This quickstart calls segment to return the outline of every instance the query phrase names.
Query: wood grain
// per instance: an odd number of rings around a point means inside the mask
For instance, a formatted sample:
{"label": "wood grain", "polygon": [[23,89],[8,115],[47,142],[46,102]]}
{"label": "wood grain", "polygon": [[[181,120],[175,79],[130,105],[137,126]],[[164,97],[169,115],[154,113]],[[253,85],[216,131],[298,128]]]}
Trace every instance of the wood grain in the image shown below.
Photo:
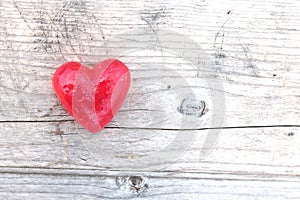
{"label": "wood grain", "polygon": [[[56,1],[13,1],[1,0],[0,5],[0,181],[0,199],[119,199],[123,198],[174,199],[299,199],[300,111],[299,78],[300,48],[299,31],[300,5],[296,0],[253,1],[237,0],[223,1],[219,0],[205,1],[98,1],[88,0]],[[127,98],[119,113],[102,133],[96,136],[87,135],[72,119],[61,106],[51,88],[52,73],[65,61],[79,61],[91,67],[106,57],[118,57],[129,66],[132,76],[132,85]],[[205,107],[199,107],[201,116],[185,115],[189,110],[179,112],[183,99],[194,97],[199,102],[205,102]],[[214,130],[218,132],[215,143],[206,150],[210,154],[200,157],[206,140]],[[167,34],[160,39],[160,32],[167,29],[178,35]],[[215,87],[208,82],[222,83],[222,88]],[[221,95],[226,101],[214,101]],[[185,36],[186,40],[181,40],[179,36]],[[224,106],[224,111],[216,103]],[[162,159],[153,156],[161,155]]]}
{"label": "wood grain", "polygon": [[[176,178],[148,177],[149,184],[149,188],[142,193],[138,193],[134,188],[120,186],[117,182],[115,177],[103,174],[97,175],[91,175],[77,171],[70,172],[73,174],[74,172],[79,173],[79,175],[62,174],[56,174],[45,170],[36,174],[16,174],[6,173],[2,174],[0,178],[2,183],[1,186],[6,192],[0,193],[2,197],[13,199],[28,198],[28,194],[36,198],[51,199],[71,198],[86,199],[118,199],[122,198],[145,199],[207,199],[228,199],[232,198],[245,199],[253,198],[258,200],[260,196],[264,196],[264,199],[298,199],[300,195],[293,191],[299,190],[299,182],[295,182],[287,180],[279,182],[275,182],[264,180],[255,180],[247,179],[241,180],[224,178],[220,177],[208,178],[203,177],[202,179],[196,178],[191,179],[181,178]],[[131,178],[125,177],[117,177],[117,181],[121,178],[127,180]]]}

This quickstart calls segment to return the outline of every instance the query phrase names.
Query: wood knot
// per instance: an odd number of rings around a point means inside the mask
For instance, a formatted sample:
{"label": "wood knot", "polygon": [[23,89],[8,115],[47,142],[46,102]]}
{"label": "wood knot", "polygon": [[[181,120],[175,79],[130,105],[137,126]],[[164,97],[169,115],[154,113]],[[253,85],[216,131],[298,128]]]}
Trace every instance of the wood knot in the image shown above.
{"label": "wood knot", "polygon": [[117,177],[116,180],[116,184],[120,190],[134,192],[132,193],[140,194],[145,191],[148,187],[147,179],[141,176],[130,176],[126,177]]}
{"label": "wood knot", "polygon": [[199,117],[203,116],[206,112],[207,114],[208,109],[206,104],[205,101],[199,100],[192,97],[187,97],[182,100],[180,105],[177,110],[178,110],[179,113],[187,115],[191,115]]}

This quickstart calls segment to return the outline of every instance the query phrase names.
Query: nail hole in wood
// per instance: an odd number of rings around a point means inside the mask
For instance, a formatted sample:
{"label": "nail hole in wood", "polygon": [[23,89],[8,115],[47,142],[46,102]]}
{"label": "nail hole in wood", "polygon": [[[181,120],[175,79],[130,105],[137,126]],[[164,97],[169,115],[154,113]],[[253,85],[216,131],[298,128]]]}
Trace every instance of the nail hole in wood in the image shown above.
{"label": "nail hole in wood", "polygon": [[294,132],[290,132],[286,135],[290,136],[294,136],[296,134]]}

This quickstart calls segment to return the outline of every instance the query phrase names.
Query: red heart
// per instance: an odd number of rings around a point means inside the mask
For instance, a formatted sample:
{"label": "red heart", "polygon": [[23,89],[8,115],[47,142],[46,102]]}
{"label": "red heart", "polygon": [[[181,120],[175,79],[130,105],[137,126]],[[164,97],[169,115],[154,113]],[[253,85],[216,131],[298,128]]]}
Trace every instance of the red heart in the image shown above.
{"label": "red heart", "polygon": [[115,59],[108,59],[101,62],[91,69],[76,62],[69,62],[65,63],[58,68],[55,73],[52,80],[54,91],[64,107],[75,120],[85,128],[91,132],[95,133],[103,129],[111,120],[120,108],[128,92],[130,84],[130,72],[126,65],[120,61]]}

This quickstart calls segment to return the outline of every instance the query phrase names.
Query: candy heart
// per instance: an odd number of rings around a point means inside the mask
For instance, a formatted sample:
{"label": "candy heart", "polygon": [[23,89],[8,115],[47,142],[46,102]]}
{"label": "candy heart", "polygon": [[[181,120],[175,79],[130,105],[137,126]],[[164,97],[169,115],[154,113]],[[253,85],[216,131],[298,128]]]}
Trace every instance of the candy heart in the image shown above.
{"label": "candy heart", "polygon": [[130,84],[130,74],[129,70],[124,63],[116,59],[108,59],[101,62],[91,69],[76,62],[69,62],[65,63],[58,68],[55,73],[52,80],[53,88],[58,98],[69,114],[81,125],[89,131],[93,133],[99,132],[101,130],[108,124],[120,108],[128,92]]}

